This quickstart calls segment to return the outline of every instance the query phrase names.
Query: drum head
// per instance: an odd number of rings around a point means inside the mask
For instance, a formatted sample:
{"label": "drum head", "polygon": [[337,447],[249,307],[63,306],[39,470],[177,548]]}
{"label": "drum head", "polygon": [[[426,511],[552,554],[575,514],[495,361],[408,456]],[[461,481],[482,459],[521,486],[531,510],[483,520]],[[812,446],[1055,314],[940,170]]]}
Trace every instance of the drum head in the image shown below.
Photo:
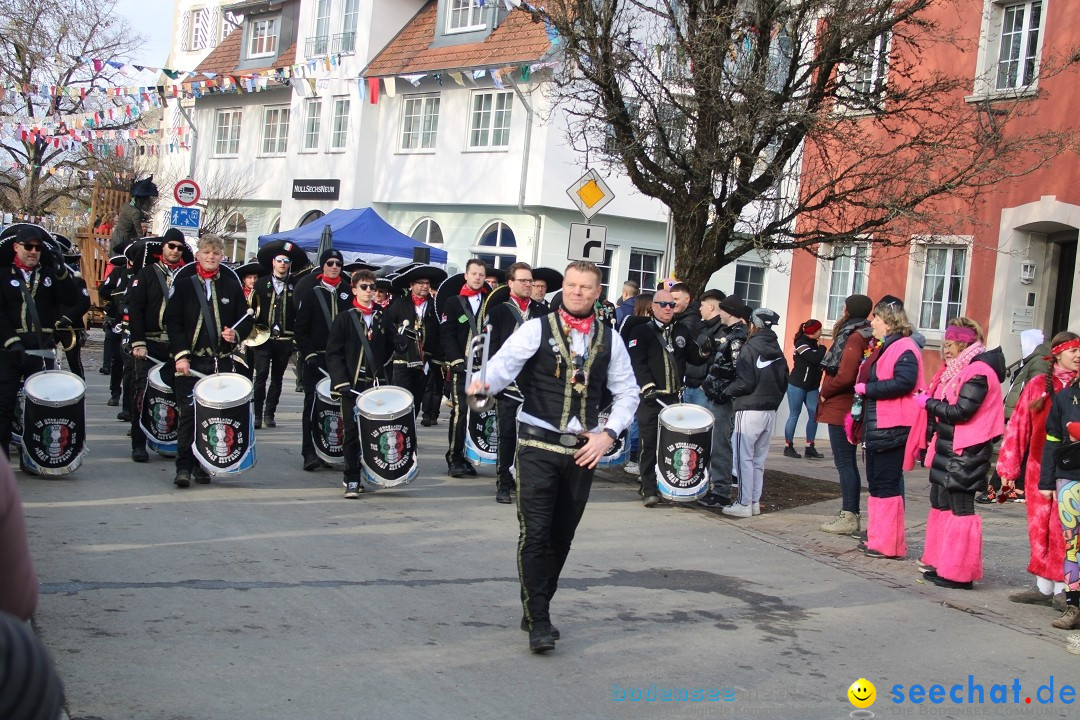
{"label": "drum head", "polygon": [[316,394],[326,399],[330,399],[332,390],[330,377],[325,377],[316,383]]}
{"label": "drum head", "polygon": [[26,379],[24,387],[25,396],[30,400],[39,404],[55,406],[64,406],[77,401],[82,398],[85,392],[85,384],[83,380],[73,373],[57,370],[37,372]]}
{"label": "drum head", "polygon": [[411,393],[399,387],[393,386],[385,386],[369,389],[360,394],[356,402],[356,406],[361,415],[374,419],[387,418],[395,418],[407,410],[411,411],[413,400]]}
{"label": "drum head", "polygon": [[672,404],[660,411],[659,418],[660,422],[672,428],[687,432],[701,430],[712,427],[714,418],[710,411],[697,405],[686,403]]}
{"label": "drum head", "polygon": [[152,367],[148,374],[148,378],[151,385],[161,388],[167,388],[166,384],[162,381],[161,372],[164,366],[162,362]]}
{"label": "drum head", "polygon": [[208,407],[227,408],[247,401],[251,396],[253,387],[251,381],[241,375],[234,373],[220,373],[200,380],[194,387],[194,395],[197,400]]}

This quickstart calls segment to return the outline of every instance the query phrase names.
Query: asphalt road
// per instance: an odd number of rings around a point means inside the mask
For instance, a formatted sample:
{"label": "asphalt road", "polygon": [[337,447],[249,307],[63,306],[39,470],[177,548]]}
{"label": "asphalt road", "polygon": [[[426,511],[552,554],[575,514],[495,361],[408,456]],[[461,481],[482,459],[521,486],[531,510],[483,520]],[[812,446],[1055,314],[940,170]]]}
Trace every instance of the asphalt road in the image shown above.
{"label": "asphalt road", "polygon": [[[832,506],[732,521],[707,511],[680,507],[642,508],[626,482],[597,481],[551,612],[563,638],[552,654],[533,656],[521,631],[515,558],[517,525],[514,508],[493,502],[493,471],[463,481],[443,475],[446,424],[420,429],[421,475],[412,485],[344,501],[339,472],[299,470],[299,396],[287,382],[277,429],[258,431],[258,466],[245,475],[179,491],[172,485],[173,463],[157,457],[143,466],[130,462],[125,427],[106,406],[104,378],[91,367],[87,403],[92,454],[79,472],[62,480],[19,476],[42,592],[36,623],[66,682],[71,717],[88,719],[347,718],[609,718],[698,717],[841,718],[852,714],[847,687],[861,676],[876,684],[875,716],[996,717],[1073,717],[1076,711],[1060,695],[1063,685],[1080,686],[1077,658],[1064,652],[1064,632],[1047,630],[1052,610],[1001,603],[1009,588],[989,583],[973,592],[947,591],[917,582],[909,563],[866,560],[853,551],[854,540],[821,539],[815,528]],[[906,701],[909,686],[944,684],[943,703]],[[1053,676],[1055,703],[1042,705],[1037,690]],[[984,688],[984,704],[969,704],[969,677]],[[681,689],[687,699],[653,702],[650,694]],[[1006,704],[991,704],[994,683],[1007,684]],[[921,520],[909,505],[909,524]]]}

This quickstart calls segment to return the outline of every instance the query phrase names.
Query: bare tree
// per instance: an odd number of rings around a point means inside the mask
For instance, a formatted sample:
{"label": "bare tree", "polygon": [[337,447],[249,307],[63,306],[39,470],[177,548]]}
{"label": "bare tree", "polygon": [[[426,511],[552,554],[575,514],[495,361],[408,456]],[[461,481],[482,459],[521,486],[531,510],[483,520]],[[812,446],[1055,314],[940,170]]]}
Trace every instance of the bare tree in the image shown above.
{"label": "bare tree", "polygon": [[[93,93],[79,94],[51,92],[50,88],[72,88],[111,87],[119,84],[120,72],[106,62],[95,63],[90,60],[122,60],[141,45],[142,40],[115,11],[115,0],[0,0],[0,86],[12,86],[17,89],[0,95],[0,115],[55,118],[58,123],[61,115],[86,113],[120,106],[120,100]],[[101,159],[80,143],[70,150],[64,142],[55,143],[43,134],[33,139],[5,138],[0,144],[0,203],[5,209],[35,215],[43,214],[58,199],[77,196],[90,185],[87,170],[97,170]],[[101,129],[130,128],[135,122],[121,112],[118,119],[95,126]],[[57,131],[57,137],[63,141],[63,131]]]}
{"label": "bare tree", "polygon": [[[568,118],[568,140],[590,163],[618,168],[641,193],[660,200],[671,209],[679,277],[700,290],[716,270],[755,250],[766,257],[780,250],[806,249],[816,253],[820,243],[860,239],[887,246],[907,244],[913,234],[948,231],[957,219],[942,211],[945,199],[975,200],[982,189],[1041,166],[1068,146],[1071,131],[1063,128],[1017,129],[1033,111],[1033,103],[1000,98],[991,106],[963,101],[974,83],[961,67],[935,68],[927,61],[945,49],[974,52],[979,38],[966,38],[934,19],[973,12],[969,4],[918,0],[547,0],[523,7],[557,36],[562,62],[554,72],[553,96]],[[1039,76],[1063,69],[1045,58]]]}

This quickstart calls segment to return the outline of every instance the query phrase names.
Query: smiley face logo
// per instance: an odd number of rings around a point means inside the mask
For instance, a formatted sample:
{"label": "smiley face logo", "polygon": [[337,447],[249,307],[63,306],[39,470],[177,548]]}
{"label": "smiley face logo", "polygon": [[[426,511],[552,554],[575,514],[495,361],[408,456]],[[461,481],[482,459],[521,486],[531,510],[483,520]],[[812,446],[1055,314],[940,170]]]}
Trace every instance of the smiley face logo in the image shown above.
{"label": "smiley face logo", "polygon": [[848,697],[853,706],[862,709],[870,707],[874,702],[876,698],[876,689],[874,685],[864,678],[860,678],[851,685],[848,690]]}

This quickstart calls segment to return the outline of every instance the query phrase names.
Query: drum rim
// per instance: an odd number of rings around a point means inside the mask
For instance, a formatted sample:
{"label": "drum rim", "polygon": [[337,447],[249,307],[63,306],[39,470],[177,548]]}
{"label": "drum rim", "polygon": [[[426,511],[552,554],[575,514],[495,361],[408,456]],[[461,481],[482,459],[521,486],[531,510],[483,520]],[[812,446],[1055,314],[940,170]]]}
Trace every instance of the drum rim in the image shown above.
{"label": "drum rim", "polygon": [[[360,418],[383,421],[396,419],[402,417],[407,413],[412,414],[413,399],[411,393],[404,389],[397,386],[389,385],[373,387],[362,392],[358,395],[354,406],[358,412]],[[361,402],[369,395],[379,391],[390,392],[402,395],[408,402],[400,410],[389,412],[365,413],[361,407]]]}
{"label": "drum rim", "polygon": [[[661,409],[658,415],[658,421],[665,427],[675,432],[690,433],[697,433],[712,429],[715,424],[715,419],[710,419],[711,415],[708,410],[692,403],[675,403]],[[692,408],[695,413],[699,412],[703,414],[703,419],[710,420],[705,425],[690,427],[675,426],[664,418],[665,413],[680,409],[684,406]]]}
{"label": "drum rim", "polygon": [[[205,378],[200,378],[192,390],[192,397],[194,404],[213,409],[229,409],[251,401],[253,397],[254,386],[252,381],[238,373],[229,372],[225,373],[216,373]],[[199,396],[198,391],[200,386],[207,381],[215,379],[222,379],[224,376],[231,380],[234,378],[241,380],[249,386],[245,397],[236,400],[228,403],[212,400],[207,400]]]}
{"label": "drum rim", "polygon": [[[52,370],[45,370],[34,373],[26,378],[21,389],[23,390],[24,400],[32,400],[33,404],[46,407],[66,407],[77,403],[84,400],[86,392],[86,385],[84,380],[77,375],[68,371],[56,369]],[[81,391],[76,397],[63,401],[54,401],[42,399],[32,395],[26,390],[32,381],[39,376],[49,374],[55,376],[61,374],[77,381],[81,386]]]}
{"label": "drum rim", "polygon": [[174,394],[174,391],[161,378],[161,373],[164,367],[164,363],[158,363],[151,367],[147,374],[148,382],[157,389],[166,391],[169,394]]}

